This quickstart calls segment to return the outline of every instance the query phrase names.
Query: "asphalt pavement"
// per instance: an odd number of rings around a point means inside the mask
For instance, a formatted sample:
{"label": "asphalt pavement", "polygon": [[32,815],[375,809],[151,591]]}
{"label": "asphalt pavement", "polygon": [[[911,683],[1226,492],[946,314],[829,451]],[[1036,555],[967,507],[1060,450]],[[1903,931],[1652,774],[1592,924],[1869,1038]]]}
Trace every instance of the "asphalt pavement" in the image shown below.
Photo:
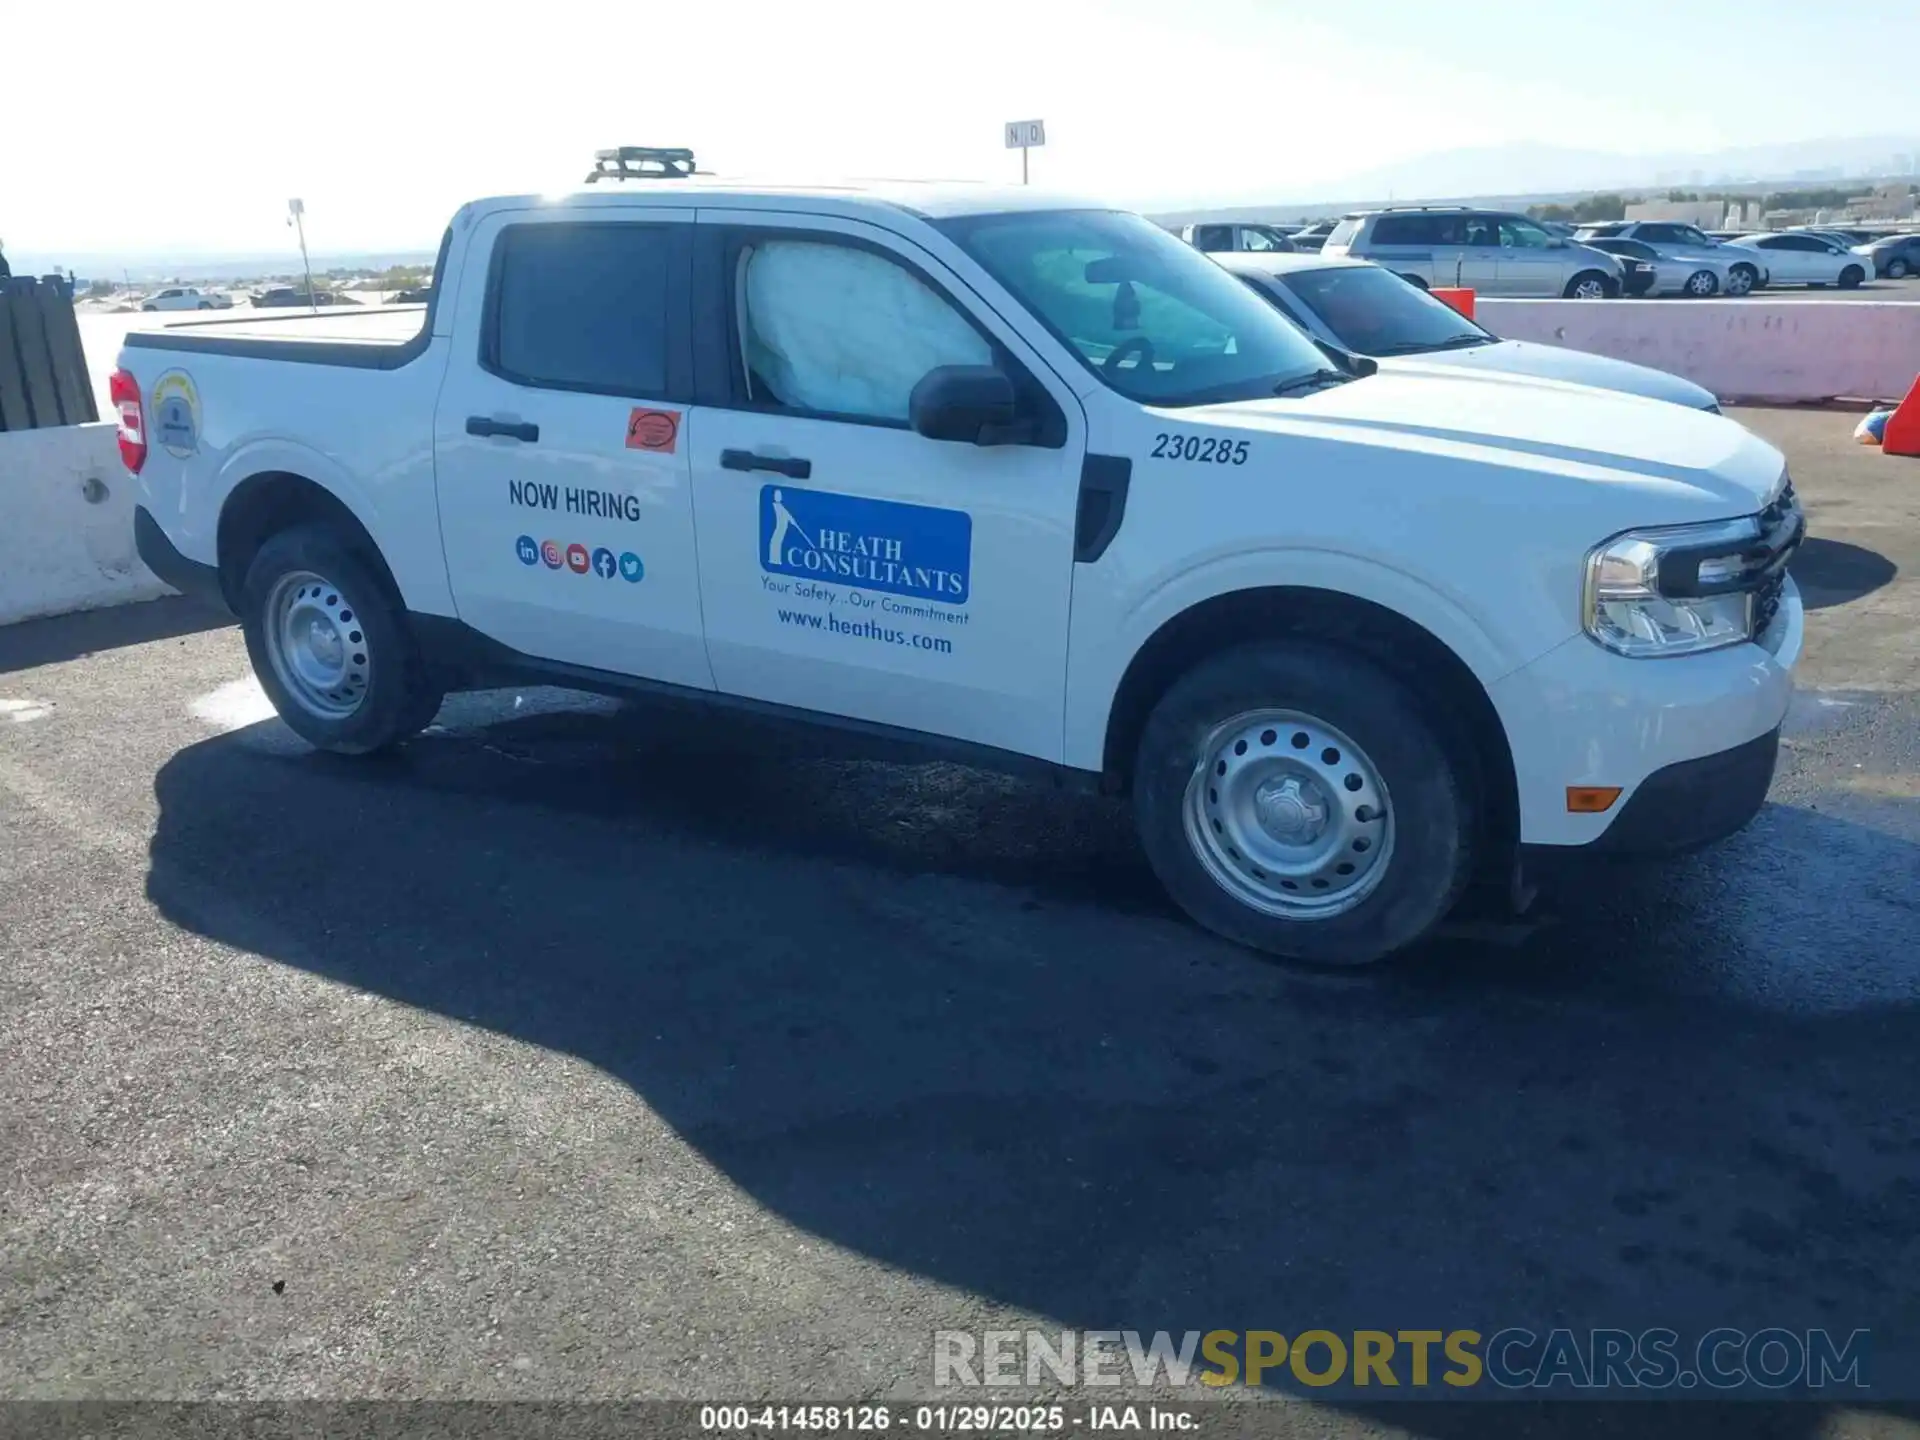
{"label": "asphalt pavement", "polygon": [[[176,600],[0,631],[0,1398],[857,1398],[929,1396],[936,1329],[1676,1328],[1873,1330],[1872,1397],[1920,1396],[1920,464],[1853,445],[1845,412],[1743,411],[1739,417],[1788,449],[1815,533],[1797,565],[1812,611],[1803,681],[1771,802],[1747,832],[1700,857],[1558,879],[1530,928],[1446,941],[1361,977],[1285,969],[1194,930],[1161,897],[1118,805],[944,765],[908,766],[736,721],[690,723],[548,691],[456,697],[429,734],[381,762],[317,756],[267,714],[234,629]],[[1877,1413],[1860,1397],[1722,1412],[1598,1406],[1573,1419],[1524,1408],[1366,1400],[1332,1409],[1295,1385],[1274,1410],[1277,1435],[1887,1436],[1920,1434],[1911,1402]]]}

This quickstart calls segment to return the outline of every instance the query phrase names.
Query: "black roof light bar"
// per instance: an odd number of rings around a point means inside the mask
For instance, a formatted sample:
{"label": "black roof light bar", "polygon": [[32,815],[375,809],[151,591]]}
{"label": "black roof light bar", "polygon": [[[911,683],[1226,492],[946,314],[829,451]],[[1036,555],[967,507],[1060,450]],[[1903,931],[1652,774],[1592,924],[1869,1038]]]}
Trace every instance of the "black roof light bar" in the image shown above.
{"label": "black roof light bar", "polygon": [[594,168],[586,177],[586,183],[591,184],[603,180],[653,179],[683,179],[695,175],[695,158],[691,149],[622,146],[596,151]]}

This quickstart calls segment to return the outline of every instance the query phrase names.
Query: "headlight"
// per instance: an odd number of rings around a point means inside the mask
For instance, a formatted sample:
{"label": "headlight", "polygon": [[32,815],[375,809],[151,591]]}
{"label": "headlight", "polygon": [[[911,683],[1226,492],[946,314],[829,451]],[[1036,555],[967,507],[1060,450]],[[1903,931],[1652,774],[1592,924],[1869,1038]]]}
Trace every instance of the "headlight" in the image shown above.
{"label": "headlight", "polygon": [[1616,536],[1588,554],[1583,620],[1588,634],[1607,649],[1634,658],[1681,656],[1743,643],[1752,637],[1754,589],[1779,573],[1804,531],[1795,506],[1789,526],[1777,533],[1757,516],[1722,522],[1632,531]]}

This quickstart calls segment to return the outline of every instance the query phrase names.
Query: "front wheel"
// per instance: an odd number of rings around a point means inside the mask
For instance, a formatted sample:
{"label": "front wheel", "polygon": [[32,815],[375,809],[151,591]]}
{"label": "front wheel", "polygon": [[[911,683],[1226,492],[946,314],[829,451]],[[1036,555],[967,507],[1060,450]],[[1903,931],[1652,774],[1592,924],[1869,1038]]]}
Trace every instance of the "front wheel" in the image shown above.
{"label": "front wheel", "polygon": [[431,677],[406,621],[402,605],[360,552],[331,527],[315,524],[284,531],[269,538],[254,557],[244,580],[240,609],[247,648],[258,679],[286,725],[317,748],[345,754],[367,754],[386,748],[424,728],[437,712],[446,692]]}
{"label": "front wheel", "polygon": [[1718,280],[1711,270],[1702,269],[1691,275],[1685,283],[1685,294],[1695,298],[1708,298],[1715,294],[1720,286]]}
{"label": "front wheel", "polygon": [[1564,298],[1575,299],[1594,299],[1607,298],[1616,291],[1616,286],[1599,272],[1581,272],[1568,282],[1563,293]]}
{"label": "front wheel", "polygon": [[1758,281],[1758,271],[1750,265],[1742,263],[1731,266],[1726,283],[1726,293],[1732,296],[1745,296],[1755,289]]}
{"label": "front wheel", "polygon": [[1863,284],[1865,278],[1864,269],[1859,266],[1849,265],[1843,269],[1839,277],[1838,283],[1841,289],[1850,289],[1857,288]]}
{"label": "front wheel", "polygon": [[213,309],[214,308],[210,302],[202,301],[197,304],[196,309],[204,311]]}
{"label": "front wheel", "polygon": [[1404,686],[1365,660],[1317,643],[1290,641],[1244,646],[1207,659],[1172,686],[1151,712],[1138,747],[1134,783],[1135,819],[1150,863],[1173,898],[1194,920],[1215,933],[1279,957],[1330,966],[1366,965],[1420,940],[1453,906],[1469,877],[1474,824],[1457,767]]}
{"label": "front wheel", "polygon": [[157,312],[158,307],[152,304],[145,304],[141,306],[142,313],[152,313]]}

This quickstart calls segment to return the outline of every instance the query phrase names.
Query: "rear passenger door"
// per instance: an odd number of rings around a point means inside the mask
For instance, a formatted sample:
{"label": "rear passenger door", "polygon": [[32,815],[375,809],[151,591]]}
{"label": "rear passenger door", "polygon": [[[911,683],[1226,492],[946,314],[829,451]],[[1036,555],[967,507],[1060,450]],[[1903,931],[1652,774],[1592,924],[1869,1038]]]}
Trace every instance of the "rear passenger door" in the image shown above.
{"label": "rear passenger door", "polygon": [[1500,270],[1500,237],[1497,217],[1483,214],[1467,214],[1451,218],[1451,223],[1458,227],[1461,243],[1456,271],[1458,279],[1449,279],[1441,283],[1461,285],[1482,294],[1497,295],[1506,293]]}
{"label": "rear passenger door", "polygon": [[688,457],[682,427],[691,388],[688,293],[693,213],[664,207],[598,207],[498,213],[481,222],[471,240],[452,360],[435,416],[434,449],[442,537],[457,613],[471,627],[524,655],[684,686],[712,688],[702,629]]}

